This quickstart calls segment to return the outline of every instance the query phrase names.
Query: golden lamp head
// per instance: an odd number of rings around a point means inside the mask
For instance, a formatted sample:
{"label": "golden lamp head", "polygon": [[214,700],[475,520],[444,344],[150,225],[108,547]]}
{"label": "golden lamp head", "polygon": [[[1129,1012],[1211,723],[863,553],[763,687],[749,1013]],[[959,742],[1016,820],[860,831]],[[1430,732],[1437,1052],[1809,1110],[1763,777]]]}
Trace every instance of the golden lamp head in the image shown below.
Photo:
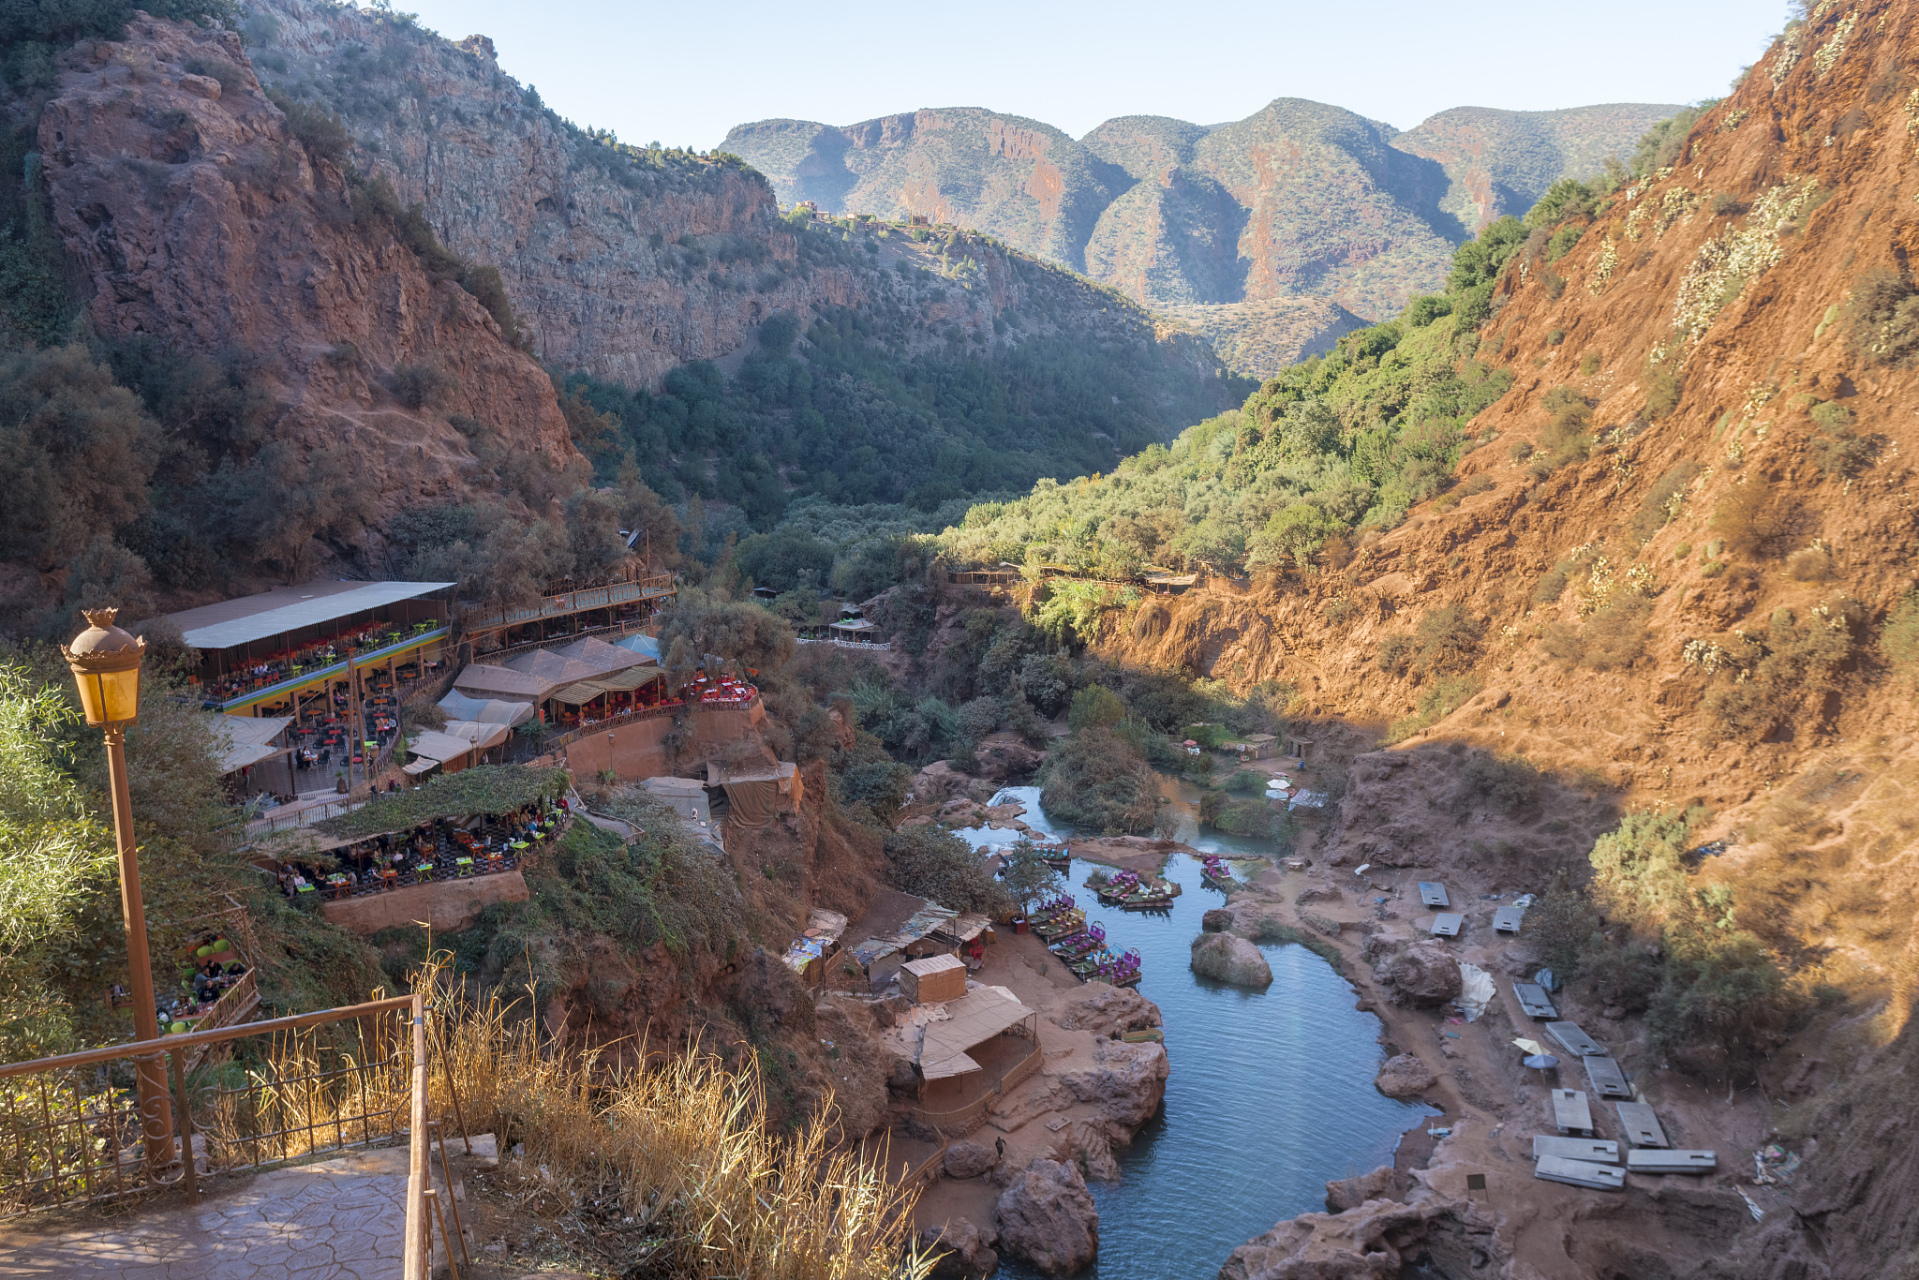
{"label": "golden lamp head", "polygon": [[146,644],[115,625],[117,608],[82,611],[90,626],[62,651],[76,678],[85,717],[94,726],[129,723],[137,719],[141,665]]}

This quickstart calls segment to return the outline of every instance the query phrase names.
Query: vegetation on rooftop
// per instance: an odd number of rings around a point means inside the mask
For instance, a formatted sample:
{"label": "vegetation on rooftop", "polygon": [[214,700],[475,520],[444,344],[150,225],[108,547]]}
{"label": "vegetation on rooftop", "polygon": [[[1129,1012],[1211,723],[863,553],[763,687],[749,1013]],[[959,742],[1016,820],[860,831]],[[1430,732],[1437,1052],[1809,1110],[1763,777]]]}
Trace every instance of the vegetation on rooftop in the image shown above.
{"label": "vegetation on rooftop", "polygon": [[517,765],[483,765],[453,773],[438,775],[416,789],[381,794],[354,811],[313,824],[316,830],[335,837],[369,836],[407,830],[442,818],[465,819],[476,815],[499,816],[543,799],[557,800],[565,795],[569,777],[564,769],[541,769]]}

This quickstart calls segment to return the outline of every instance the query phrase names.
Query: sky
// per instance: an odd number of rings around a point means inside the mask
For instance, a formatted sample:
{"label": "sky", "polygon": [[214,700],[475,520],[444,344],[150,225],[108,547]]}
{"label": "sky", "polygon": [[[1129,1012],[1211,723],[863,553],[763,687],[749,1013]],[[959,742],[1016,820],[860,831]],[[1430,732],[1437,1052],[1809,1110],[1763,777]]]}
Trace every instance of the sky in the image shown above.
{"label": "sky", "polygon": [[728,0],[724,3],[621,3],[611,0],[394,0],[443,36],[489,35],[506,72],[537,87],[547,104],[579,125],[613,129],[625,142],[713,149],[734,124],[779,117],[844,124],[923,107],[980,106],[1049,123],[1078,138],[1114,115],[1166,115],[1208,125],[1242,119],[1282,95],[1328,102],[1405,129],[1446,108],[1466,105],[1536,111],[1609,102],[1683,103],[1723,95],[1740,69],[1756,60],[1787,16],[1777,0],[1611,0],[1602,6],[1483,0],[1466,6],[1426,0],[1363,3],[1283,0],[1106,0],[1099,4],[1020,0],[875,5],[832,0]]}

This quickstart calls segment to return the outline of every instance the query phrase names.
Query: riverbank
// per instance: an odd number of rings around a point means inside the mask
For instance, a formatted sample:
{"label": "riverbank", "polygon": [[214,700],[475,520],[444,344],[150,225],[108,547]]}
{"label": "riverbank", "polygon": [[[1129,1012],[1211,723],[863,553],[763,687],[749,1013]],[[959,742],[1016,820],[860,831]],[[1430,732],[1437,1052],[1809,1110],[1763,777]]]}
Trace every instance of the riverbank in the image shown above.
{"label": "riverbank", "polygon": [[[1391,1167],[1329,1190],[1329,1206],[1344,1210],[1284,1220],[1240,1250],[1223,1275],[1254,1278],[1291,1256],[1347,1257],[1356,1277],[1376,1274],[1367,1256],[1388,1253],[1399,1260],[1377,1274],[1397,1276],[1399,1265],[1426,1257],[1435,1274],[1498,1275],[1523,1280],[1572,1275],[1677,1273],[1714,1254],[1714,1241],[1768,1200],[1764,1188],[1740,1188],[1738,1172],[1771,1134],[1766,1100],[1754,1094],[1722,1096],[1659,1062],[1646,1046],[1643,1024],[1567,990],[1555,995],[1559,1013],[1600,1039],[1656,1109],[1673,1145],[1718,1151],[1718,1172],[1701,1178],[1631,1176],[1625,1195],[1535,1180],[1531,1138],[1551,1128],[1548,1091],[1553,1087],[1588,1088],[1578,1068],[1537,1073],[1524,1067],[1514,1039],[1546,1039],[1542,1028],[1516,1007],[1511,982],[1530,977],[1540,964],[1523,930],[1515,937],[1494,933],[1486,879],[1455,863],[1443,872],[1454,909],[1466,917],[1458,941],[1430,940],[1431,912],[1420,906],[1417,880],[1443,873],[1430,869],[1354,870],[1321,862],[1303,871],[1265,871],[1230,899],[1234,931],[1256,937],[1262,925],[1312,928],[1341,955],[1364,1008],[1382,1019],[1384,1051],[1415,1057],[1434,1080],[1421,1096],[1445,1114],[1410,1130]],[[1417,943],[1492,974],[1498,991],[1482,1016],[1469,1023],[1445,1002],[1423,1007],[1391,982],[1391,958]],[[1610,1107],[1593,1098],[1600,1137],[1618,1137]]]}

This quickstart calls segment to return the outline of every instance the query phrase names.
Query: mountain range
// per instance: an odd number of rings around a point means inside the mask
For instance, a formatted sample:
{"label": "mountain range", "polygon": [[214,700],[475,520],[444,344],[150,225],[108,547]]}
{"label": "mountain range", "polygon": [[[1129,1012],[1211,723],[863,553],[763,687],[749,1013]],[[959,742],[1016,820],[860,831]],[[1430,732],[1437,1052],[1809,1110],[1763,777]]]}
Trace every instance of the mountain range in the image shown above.
{"label": "mountain range", "polygon": [[1462,107],[1440,113],[1406,133],[1335,106],[1280,97],[1244,120],[1207,127],[1161,116],[1115,117],[1078,139],[1041,122],[974,107],[923,109],[844,126],[780,119],[738,125],[721,145],[766,175],[782,203],[812,202],[821,212],[959,224],[1087,274],[1204,332],[1239,371],[1263,377],[1366,322],[1392,316],[1411,297],[1440,288],[1452,250],[1499,216],[1523,213],[1559,178],[1592,176],[1613,155],[1628,155],[1647,128],[1680,109],[1671,104],[1611,104],[1540,113]]}

